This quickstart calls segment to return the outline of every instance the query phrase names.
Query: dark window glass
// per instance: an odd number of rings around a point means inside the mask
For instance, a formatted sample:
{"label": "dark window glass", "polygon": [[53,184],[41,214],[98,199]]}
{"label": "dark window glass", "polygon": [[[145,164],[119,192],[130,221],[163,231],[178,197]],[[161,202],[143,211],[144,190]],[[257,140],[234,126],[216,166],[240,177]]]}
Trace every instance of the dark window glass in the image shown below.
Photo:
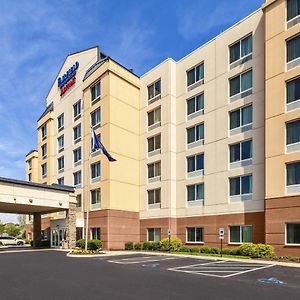
{"label": "dark window glass", "polygon": [[231,226],[230,229],[230,242],[233,243],[240,243],[240,226]]}
{"label": "dark window glass", "polygon": [[249,141],[242,142],[241,147],[242,148],[241,151],[241,159],[243,160],[252,158],[252,140],[247,140]]}
{"label": "dark window glass", "polygon": [[288,82],[287,83],[287,103],[290,103],[295,101],[300,100],[300,77],[298,78],[297,78]]}
{"label": "dark window glass", "polygon": [[296,162],[296,163],[287,164],[287,185],[295,185],[300,184],[300,162]]}
{"label": "dark window glass", "polygon": [[234,178],[230,178],[230,196],[239,195],[240,195],[240,177],[236,177]]}
{"label": "dark window glass", "polygon": [[241,57],[244,57],[252,53],[252,35],[250,35],[248,36],[241,41]]}
{"label": "dark window glass", "polygon": [[297,36],[287,41],[287,62],[289,62],[300,57],[300,35]]}
{"label": "dark window glass", "polygon": [[240,161],[240,144],[233,144],[235,145],[230,145],[230,163],[238,161]]}
{"label": "dark window glass", "polygon": [[287,123],[286,126],[287,133],[286,136],[286,141],[287,145],[291,144],[298,143],[300,142],[300,120],[298,120],[296,121]]}
{"label": "dark window glass", "polygon": [[230,47],[230,63],[234,62],[240,59],[240,41],[236,43],[231,46]]}
{"label": "dark window glass", "polygon": [[245,107],[241,109],[242,114],[241,115],[242,119],[241,117],[241,122],[242,126],[249,124],[253,123],[252,122],[252,105]]}
{"label": "dark window glass", "polygon": [[230,129],[232,129],[240,127],[240,110],[237,110],[230,113]]}
{"label": "dark window glass", "polygon": [[294,224],[288,224],[286,225],[287,237],[287,244],[300,244],[300,224],[296,224],[298,223]]}
{"label": "dark window glass", "polygon": [[203,242],[203,228],[187,228],[187,242]]}
{"label": "dark window glass", "polygon": [[230,96],[233,96],[240,93],[240,76],[236,76],[238,77],[235,77],[231,79],[230,80]]}
{"label": "dark window glass", "polygon": [[294,18],[300,14],[300,0],[287,0],[287,21],[288,21]]}
{"label": "dark window glass", "polygon": [[252,175],[247,175],[249,176],[243,176],[241,177],[242,189],[242,194],[248,194],[252,193]]}

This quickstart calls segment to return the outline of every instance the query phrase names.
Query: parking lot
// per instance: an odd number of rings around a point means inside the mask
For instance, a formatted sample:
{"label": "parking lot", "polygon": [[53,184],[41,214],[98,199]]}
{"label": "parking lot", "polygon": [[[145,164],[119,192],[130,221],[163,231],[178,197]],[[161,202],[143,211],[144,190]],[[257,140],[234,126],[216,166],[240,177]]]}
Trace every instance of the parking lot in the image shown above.
{"label": "parking lot", "polygon": [[146,255],[138,254],[109,256],[86,258],[75,258],[67,257],[65,252],[49,250],[47,251],[30,251],[7,253],[0,253],[0,281],[1,299],[139,299],[232,299],[298,299],[300,292],[300,269],[262,264],[253,264],[246,260],[241,262],[223,261],[216,259],[205,260],[200,258],[163,255]]}

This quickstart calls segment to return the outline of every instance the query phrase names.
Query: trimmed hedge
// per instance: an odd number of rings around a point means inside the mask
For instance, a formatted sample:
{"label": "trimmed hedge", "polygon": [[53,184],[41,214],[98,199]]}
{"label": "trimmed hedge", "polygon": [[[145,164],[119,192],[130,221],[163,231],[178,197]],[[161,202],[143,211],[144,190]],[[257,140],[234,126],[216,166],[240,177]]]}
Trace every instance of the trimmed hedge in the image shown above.
{"label": "trimmed hedge", "polygon": [[[99,240],[88,240],[87,243],[87,249],[90,250],[97,250],[102,248],[102,242]],[[85,239],[81,239],[76,241],[76,247],[79,247],[81,249],[85,249]]]}
{"label": "trimmed hedge", "polygon": [[[169,238],[165,238],[159,242],[152,242],[146,241],[142,243],[136,243],[128,242],[124,245],[126,250],[130,250],[135,249],[135,250],[158,251],[169,251],[169,247],[171,252],[192,253],[197,253],[210,254],[217,255],[221,253],[220,249],[216,247],[210,247],[204,246],[199,248],[194,246],[183,245],[180,239],[173,236],[170,240],[170,248],[169,245]],[[222,249],[222,254],[226,255],[241,256],[246,256],[254,258],[274,257],[274,249],[272,246],[265,244],[260,244],[246,243],[241,245],[237,248],[226,248]]]}

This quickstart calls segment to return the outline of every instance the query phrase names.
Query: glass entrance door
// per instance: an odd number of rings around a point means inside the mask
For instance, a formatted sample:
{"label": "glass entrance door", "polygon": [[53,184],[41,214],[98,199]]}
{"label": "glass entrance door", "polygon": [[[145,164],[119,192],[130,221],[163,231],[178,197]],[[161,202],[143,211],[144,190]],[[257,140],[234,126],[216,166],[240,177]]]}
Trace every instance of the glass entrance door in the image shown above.
{"label": "glass entrance door", "polygon": [[52,229],[51,232],[52,232],[51,236],[52,238],[51,243],[51,247],[55,248],[59,247],[63,247],[63,242],[66,241],[66,229],[64,228],[60,228],[62,229]]}

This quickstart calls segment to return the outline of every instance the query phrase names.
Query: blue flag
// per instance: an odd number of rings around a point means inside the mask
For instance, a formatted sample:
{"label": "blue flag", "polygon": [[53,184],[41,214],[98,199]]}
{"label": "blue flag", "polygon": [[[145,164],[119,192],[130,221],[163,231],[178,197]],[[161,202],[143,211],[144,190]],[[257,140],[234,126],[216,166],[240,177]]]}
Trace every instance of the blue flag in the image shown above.
{"label": "blue flag", "polygon": [[112,162],[116,161],[108,152],[104,146],[101,142],[99,138],[96,134],[94,130],[92,128],[92,151],[102,150],[103,154],[107,157],[110,162]]}

